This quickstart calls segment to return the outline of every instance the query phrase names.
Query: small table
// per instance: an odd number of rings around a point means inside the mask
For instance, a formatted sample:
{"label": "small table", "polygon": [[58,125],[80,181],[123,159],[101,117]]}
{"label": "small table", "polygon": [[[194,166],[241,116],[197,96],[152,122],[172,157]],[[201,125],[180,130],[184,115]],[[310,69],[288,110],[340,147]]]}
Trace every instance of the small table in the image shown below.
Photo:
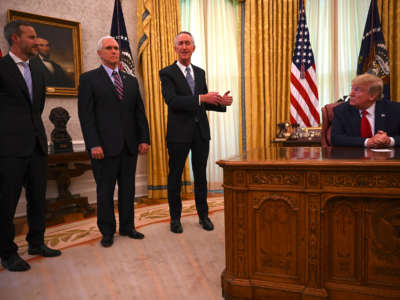
{"label": "small table", "polygon": [[71,178],[80,176],[92,167],[89,162],[89,154],[85,151],[76,151],[78,152],[55,153],[49,153],[48,160],[48,180],[56,180],[58,193],[58,197],[48,199],[48,206],[47,206],[50,217],[53,217],[61,208],[76,207],[83,213],[85,217],[94,212],[93,208],[89,206],[87,197],[81,197],[80,194],[71,194],[69,187],[71,183]]}

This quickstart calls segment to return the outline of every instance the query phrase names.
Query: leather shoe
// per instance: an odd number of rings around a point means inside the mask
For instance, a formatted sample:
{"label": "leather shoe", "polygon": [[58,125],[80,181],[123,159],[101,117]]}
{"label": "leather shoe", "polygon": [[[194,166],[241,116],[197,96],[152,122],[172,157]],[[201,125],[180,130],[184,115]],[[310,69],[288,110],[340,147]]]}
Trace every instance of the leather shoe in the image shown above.
{"label": "leather shoe", "polygon": [[1,261],[2,266],[6,269],[10,271],[20,272],[21,271],[26,271],[30,269],[30,265],[24,260],[16,253],[6,258],[2,258]]}
{"label": "leather shoe", "polygon": [[101,245],[104,247],[108,247],[112,246],[113,242],[113,235],[104,235],[101,240]]}
{"label": "leather shoe", "polygon": [[35,247],[29,246],[28,251],[29,254],[32,255],[40,255],[44,257],[54,257],[62,255],[60,250],[52,249],[48,247],[44,244],[43,244],[38,247]]}
{"label": "leather shoe", "polygon": [[214,229],[214,226],[210,219],[207,216],[206,218],[202,218],[199,220],[199,224],[201,225],[204,230],[211,231]]}
{"label": "leather shoe", "polygon": [[133,229],[129,231],[120,231],[120,235],[123,236],[127,236],[133,239],[144,239],[145,235],[139,232],[134,229]]}
{"label": "leather shoe", "polygon": [[183,230],[180,220],[171,220],[170,228],[171,232],[179,234],[183,232]]}

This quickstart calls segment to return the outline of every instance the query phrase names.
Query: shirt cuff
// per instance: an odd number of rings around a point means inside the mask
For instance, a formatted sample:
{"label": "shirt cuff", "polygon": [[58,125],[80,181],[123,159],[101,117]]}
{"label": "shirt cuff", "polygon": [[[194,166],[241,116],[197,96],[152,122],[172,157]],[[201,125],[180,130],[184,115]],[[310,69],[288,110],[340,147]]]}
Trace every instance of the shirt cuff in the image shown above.
{"label": "shirt cuff", "polygon": [[390,138],[390,142],[389,146],[392,147],[396,146],[395,145],[395,141],[393,137],[388,137]]}
{"label": "shirt cuff", "polygon": [[364,142],[364,147],[366,147],[367,149],[368,145],[367,147],[369,138],[366,138]]}

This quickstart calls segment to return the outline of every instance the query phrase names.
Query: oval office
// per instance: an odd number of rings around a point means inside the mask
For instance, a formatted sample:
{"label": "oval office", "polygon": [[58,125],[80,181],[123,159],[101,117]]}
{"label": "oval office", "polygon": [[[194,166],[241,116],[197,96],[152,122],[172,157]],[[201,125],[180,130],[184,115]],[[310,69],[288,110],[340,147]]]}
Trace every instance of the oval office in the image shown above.
{"label": "oval office", "polygon": [[2,36],[0,44],[0,298],[40,300],[68,299],[283,300],[400,300],[400,76],[399,1],[395,0],[184,0],[98,0],[42,1],[10,0],[0,2]]}

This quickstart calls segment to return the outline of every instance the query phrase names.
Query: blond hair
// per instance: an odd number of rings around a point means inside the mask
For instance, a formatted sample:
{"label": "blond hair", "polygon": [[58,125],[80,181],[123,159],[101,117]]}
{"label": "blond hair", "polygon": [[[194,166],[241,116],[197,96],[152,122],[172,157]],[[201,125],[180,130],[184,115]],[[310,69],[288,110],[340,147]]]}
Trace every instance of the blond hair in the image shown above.
{"label": "blond hair", "polygon": [[352,84],[363,85],[368,87],[368,93],[371,95],[376,95],[375,101],[380,99],[383,98],[383,80],[375,75],[369,73],[365,73],[355,77],[352,81]]}

